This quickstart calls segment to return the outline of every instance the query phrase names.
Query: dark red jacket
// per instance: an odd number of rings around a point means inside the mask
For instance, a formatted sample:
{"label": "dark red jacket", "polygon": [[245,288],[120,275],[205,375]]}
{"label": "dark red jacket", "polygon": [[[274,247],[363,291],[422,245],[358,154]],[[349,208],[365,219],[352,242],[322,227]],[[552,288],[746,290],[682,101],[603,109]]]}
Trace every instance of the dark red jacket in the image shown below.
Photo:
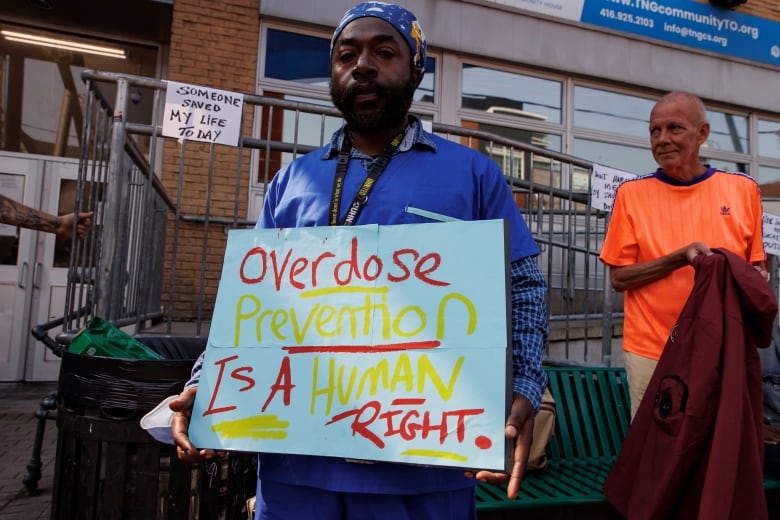
{"label": "dark red jacket", "polygon": [[770,342],[777,302],[770,286],[754,268],[735,254],[722,249],[709,256],[699,256],[693,264],[696,271],[694,288],[675,325],[629,430],[617,460],[604,486],[606,496],[616,509],[630,520],[651,519],[761,520],[767,518],[762,469],[763,453],[761,369],[756,347],[766,347]]}

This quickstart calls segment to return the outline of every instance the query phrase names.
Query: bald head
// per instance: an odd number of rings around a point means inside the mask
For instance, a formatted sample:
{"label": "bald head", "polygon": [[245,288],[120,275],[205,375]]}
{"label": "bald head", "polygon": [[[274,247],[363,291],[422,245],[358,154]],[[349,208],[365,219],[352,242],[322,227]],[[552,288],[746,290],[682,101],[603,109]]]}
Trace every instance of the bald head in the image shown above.
{"label": "bald head", "polygon": [[654,158],[665,174],[682,182],[689,182],[706,172],[707,168],[701,161],[699,154],[700,147],[706,142],[709,136],[710,126],[706,119],[706,112],[702,100],[694,95],[682,92],[673,92],[664,96],[656,103],[651,112],[649,125],[651,146]]}
{"label": "bald head", "polygon": [[[685,92],[674,91],[665,95],[658,100],[653,109],[653,113],[659,108],[668,103],[679,103],[686,106],[690,122],[697,126],[703,123],[707,122],[706,115],[706,109],[704,103],[698,96]],[[652,111],[651,116],[652,119]]]}

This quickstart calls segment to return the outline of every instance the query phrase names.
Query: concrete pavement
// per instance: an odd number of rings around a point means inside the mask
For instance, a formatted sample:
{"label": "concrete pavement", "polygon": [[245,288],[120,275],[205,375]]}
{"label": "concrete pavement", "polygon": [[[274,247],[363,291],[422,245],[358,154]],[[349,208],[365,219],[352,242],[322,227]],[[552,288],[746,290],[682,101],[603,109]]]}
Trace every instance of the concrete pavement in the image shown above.
{"label": "concrete pavement", "polygon": [[56,421],[47,419],[44,432],[41,456],[41,476],[35,493],[29,493],[23,482],[31,458],[38,420],[34,414],[41,400],[57,388],[56,383],[26,383],[0,383],[0,459],[5,465],[6,471],[0,474],[0,517],[4,520],[36,520],[49,519],[53,485],[57,434]]}

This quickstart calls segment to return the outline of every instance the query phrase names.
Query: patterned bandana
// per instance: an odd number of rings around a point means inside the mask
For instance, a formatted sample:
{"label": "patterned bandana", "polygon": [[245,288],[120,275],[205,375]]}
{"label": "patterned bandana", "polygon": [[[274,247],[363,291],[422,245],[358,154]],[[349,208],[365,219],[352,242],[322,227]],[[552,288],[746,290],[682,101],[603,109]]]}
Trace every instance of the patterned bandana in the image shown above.
{"label": "patterned bandana", "polygon": [[421,27],[414,14],[402,7],[392,4],[376,1],[367,1],[359,4],[347,11],[338,25],[331,40],[331,58],[334,43],[346,25],[358,18],[367,17],[376,17],[386,21],[395,27],[406,40],[410,48],[415,68],[424,68],[426,57],[426,39]]}

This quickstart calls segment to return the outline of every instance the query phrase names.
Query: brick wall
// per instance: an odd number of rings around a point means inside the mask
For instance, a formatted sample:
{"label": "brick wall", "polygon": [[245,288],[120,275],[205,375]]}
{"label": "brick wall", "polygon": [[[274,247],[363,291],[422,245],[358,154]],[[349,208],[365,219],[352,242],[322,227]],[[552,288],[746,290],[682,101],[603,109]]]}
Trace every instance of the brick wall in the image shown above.
{"label": "brick wall", "polygon": [[776,0],[748,0],[748,2],[739,6],[736,11],[776,21],[780,21],[780,3]]}
{"label": "brick wall", "polygon": [[[748,0],[747,2],[736,7],[734,10],[738,12],[768,19],[776,21],[780,21],[780,3],[776,0]],[[709,0],[695,0],[701,3],[709,4]]]}
{"label": "brick wall", "polygon": [[[245,93],[255,93],[259,31],[259,0],[175,0],[173,7],[168,80]],[[173,201],[180,195],[182,213],[194,216],[205,216],[210,164],[212,168],[211,195],[207,213],[213,217],[233,218],[235,209],[240,220],[246,218],[249,153],[230,146],[215,145],[213,159],[209,154],[210,145],[192,141],[185,142],[181,194],[179,194],[179,177],[181,146],[173,139],[166,139],[162,180]],[[176,267],[171,312],[175,320],[188,320],[196,318],[200,293],[204,292],[202,319],[210,319],[220,275],[226,238],[225,227],[214,223],[209,225],[205,260],[203,245],[205,226],[199,223],[180,222],[179,237],[174,244],[173,219],[168,234],[164,305],[168,303],[168,287],[173,249],[176,249]],[[250,135],[252,126],[252,113],[247,111],[244,115],[243,135]],[[205,265],[204,282],[201,288],[201,265]],[[237,201],[236,196],[237,178],[241,184]]]}

